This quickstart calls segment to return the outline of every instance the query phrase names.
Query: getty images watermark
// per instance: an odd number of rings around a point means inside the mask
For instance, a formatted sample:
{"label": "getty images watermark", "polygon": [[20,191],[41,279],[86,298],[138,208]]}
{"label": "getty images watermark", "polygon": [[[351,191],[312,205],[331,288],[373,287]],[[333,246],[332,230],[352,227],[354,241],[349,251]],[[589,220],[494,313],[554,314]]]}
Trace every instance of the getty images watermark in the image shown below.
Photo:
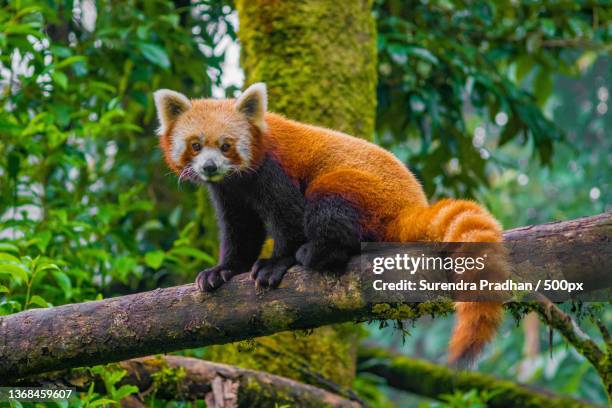
{"label": "getty images watermark", "polygon": [[[611,291],[607,288],[612,286],[611,277],[607,274],[600,276],[581,276],[578,270],[569,277],[560,272],[567,270],[559,265],[565,260],[553,251],[548,250],[545,260],[538,263],[530,262],[529,255],[542,249],[532,243],[507,245],[502,243],[415,243],[408,244],[387,243],[367,243],[362,246],[361,266],[374,292],[392,293],[400,301],[421,301],[443,296],[463,301],[524,300],[531,294],[541,293],[555,301],[574,299],[598,301],[608,301],[612,299]],[[538,260],[542,259],[542,252],[538,252]]]}

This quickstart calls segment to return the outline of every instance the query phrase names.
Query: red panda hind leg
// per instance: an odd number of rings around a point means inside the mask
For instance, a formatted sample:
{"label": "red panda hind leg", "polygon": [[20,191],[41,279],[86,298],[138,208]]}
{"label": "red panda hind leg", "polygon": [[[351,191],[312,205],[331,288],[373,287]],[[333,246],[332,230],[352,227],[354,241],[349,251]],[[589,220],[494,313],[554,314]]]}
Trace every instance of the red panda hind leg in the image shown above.
{"label": "red panda hind leg", "polygon": [[305,192],[306,204],[304,222],[304,229],[308,242],[299,249],[296,255],[297,260],[303,265],[320,270],[330,268],[339,269],[345,266],[350,257],[359,253],[361,243],[368,235],[365,226],[373,224],[367,218],[369,205],[368,200],[376,201],[375,194],[367,190],[368,185],[372,188],[381,184],[376,177],[370,173],[350,168],[341,168],[328,172],[312,180]]}
{"label": "red panda hind leg", "polygon": [[318,194],[307,198],[304,221],[304,229],[307,240],[297,251],[296,258],[299,263],[316,270],[337,269],[344,267],[351,257],[359,252],[361,239],[358,211],[348,202],[339,196],[331,194],[326,195]]}

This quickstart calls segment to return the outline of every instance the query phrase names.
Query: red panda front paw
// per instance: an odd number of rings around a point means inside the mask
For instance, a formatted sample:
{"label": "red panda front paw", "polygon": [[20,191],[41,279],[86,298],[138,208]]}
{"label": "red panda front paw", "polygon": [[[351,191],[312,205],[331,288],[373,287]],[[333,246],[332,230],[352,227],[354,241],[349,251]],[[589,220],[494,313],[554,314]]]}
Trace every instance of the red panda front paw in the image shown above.
{"label": "red panda front paw", "polygon": [[232,277],[240,272],[234,270],[224,265],[218,265],[204,270],[199,273],[195,281],[200,291],[209,292],[218,288],[225,282],[229,281]]}
{"label": "red panda front paw", "polygon": [[300,247],[296,253],[296,260],[302,265],[306,267],[321,271],[324,271],[328,269],[336,269],[345,266],[350,257],[348,251],[342,248],[327,247],[322,245],[317,245],[312,242],[307,242]]}
{"label": "red panda front paw", "polygon": [[295,264],[295,258],[292,256],[288,257],[276,257],[268,259],[259,259],[252,268],[251,277],[255,282],[257,287],[267,287],[274,288],[278,286],[287,270]]}

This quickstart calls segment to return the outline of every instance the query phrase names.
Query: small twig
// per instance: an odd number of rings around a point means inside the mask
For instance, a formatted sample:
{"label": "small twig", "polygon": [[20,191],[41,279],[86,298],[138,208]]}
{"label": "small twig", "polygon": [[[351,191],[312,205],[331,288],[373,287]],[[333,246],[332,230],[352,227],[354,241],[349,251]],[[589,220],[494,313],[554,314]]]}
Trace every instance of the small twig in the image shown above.
{"label": "small twig", "polygon": [[609,354],[612,354],[612,337],[608,329],[598,317],[592,316],[591,319],[594,324],[595,324],[602,336],[606,345],[606,348]]}
{"label": "small twig", "polygon": [[543,40],[541,44],[543,47],[558,48],[577,48],[596,49],[607,48],[606,45],[600,44],[591,40],[582,38],[572,38],[570,39],[553,39]]}
{"label": "small twig", "polygon": [[585,333],[581,329],[575,321],[558,307],[544,296],[539,295],[537,302],[527,304],[528,309],[536,312],[546,324],[555,329],[581,354],[593,365],[600,375],[608,392],[610,392],[608,381],[610,375],[605,352],[598,346],[596,342]]}
{"label": "small twig", "polygon": [[528,309],[537,312],[541,319],[550,327],[555,329],[574,347],[577,352],[581,354],[593,365],[600,377],[607,394],[609,402],[612,402],[612,358],[610,334],[605,326],[596,318],[592,315],[592,319],[602,335],[605,342],[606,350],[604,350],[590,337],[586,334],[572,318],[544,296],[536,293],[537,301],[526,304]]}

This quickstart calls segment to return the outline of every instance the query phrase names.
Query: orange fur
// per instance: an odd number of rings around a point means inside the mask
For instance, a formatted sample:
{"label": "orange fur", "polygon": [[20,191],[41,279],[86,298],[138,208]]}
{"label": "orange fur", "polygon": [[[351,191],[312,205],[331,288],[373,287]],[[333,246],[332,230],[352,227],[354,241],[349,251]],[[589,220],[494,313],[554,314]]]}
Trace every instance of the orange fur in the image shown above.
{"label": "orange fur", "polygon": [[[391,228],[391,239],[402,242],[420,240],[451,242],[502,242],[502,229],[495,219],[485,210],[472,201],[444,199],[427,208],[413,209],[406,209],[399,215],[396,223]],[[458,321],[453,333],[449,347],[449,358],[450,362],[472,361],[487,343],[493,338],[502,319],[503,308],[501,302],[456,302],[455,307],[458,317]],[[497,280],[504,279],[507,275],[507,266],[502,259],[491,259],[489,273],[491,280]]]}
{"label": "orange fur", "polygon": [[271,113],[265,116],[268,127],[267,139],[269,144],[268,148],[294,180],[306,182],[308,186],[306,197],[321,193],[333,193],[344,197],[355,204],[361,211],[367,227],[381,239],[385,239],[387,227],[403,208],[425,206],[427,202],[421,186],[416,179],[397,158],[387,151],[364,140],[331,130],[303,124],[286,119],[282,116]]}
{"label": "orange fur", "polygon": [[[178,164],[172,158],[171,148],[174,135],[179,130],[187,134],[186,141],[200,141],[204,147],[218,146],[225,141],[230,141],[232,147],[227,156],[236,164],[240,164],[240,159],[236,151],[236,140],[231,136],[242,131],[249,133],[257,141],[261,136],[260,132],[233,108],[233,101],[225,100],[211,100],[201,99],[192,101],[192,107],[181,115],[160,137],[160,146],[163,152],[167,165],[179,175],[182,168],[196,154],[189,148],[185,149]],[[263,151],[257,148],[262,143],[255,143],[256,148],[251,152],[253,156],[252,162],[257,163],[263,155]]]}
{"label": "orange fur", "polygon": [[[478,242],[501,242],[501,229],[493,217],[474,202],[459,200],[444,200],[429,206],[422,188],[412,173],[392,154],[369,142],[335,131],[296,122],[272,113],[265,113],[265,129],[247,121],[234,107],[234,100],[191,100],[192,106],[161,136],[160,145],[171,168],[180,173],[180,165],[172,162],[170,150],[174,128],[180,127],[184,135],[193,130],[193,137],[200,137],[198,132],[204,132],[208,143],[214,143],[225,135],[238,133],[247,126],[253,140],[251,148],[252,167],[258,164],[266,151],[273,156],[297,185],[305,184],[307,197],[323,194],[339,195],[351,202],[360,210],[363,228],[383,241],[407,242],[414,241]],[[501,320],[502,307],[500,302],[465,302],[456,304],[458,322],[450,343],[450,361],[474,357],[493,336]]]}

